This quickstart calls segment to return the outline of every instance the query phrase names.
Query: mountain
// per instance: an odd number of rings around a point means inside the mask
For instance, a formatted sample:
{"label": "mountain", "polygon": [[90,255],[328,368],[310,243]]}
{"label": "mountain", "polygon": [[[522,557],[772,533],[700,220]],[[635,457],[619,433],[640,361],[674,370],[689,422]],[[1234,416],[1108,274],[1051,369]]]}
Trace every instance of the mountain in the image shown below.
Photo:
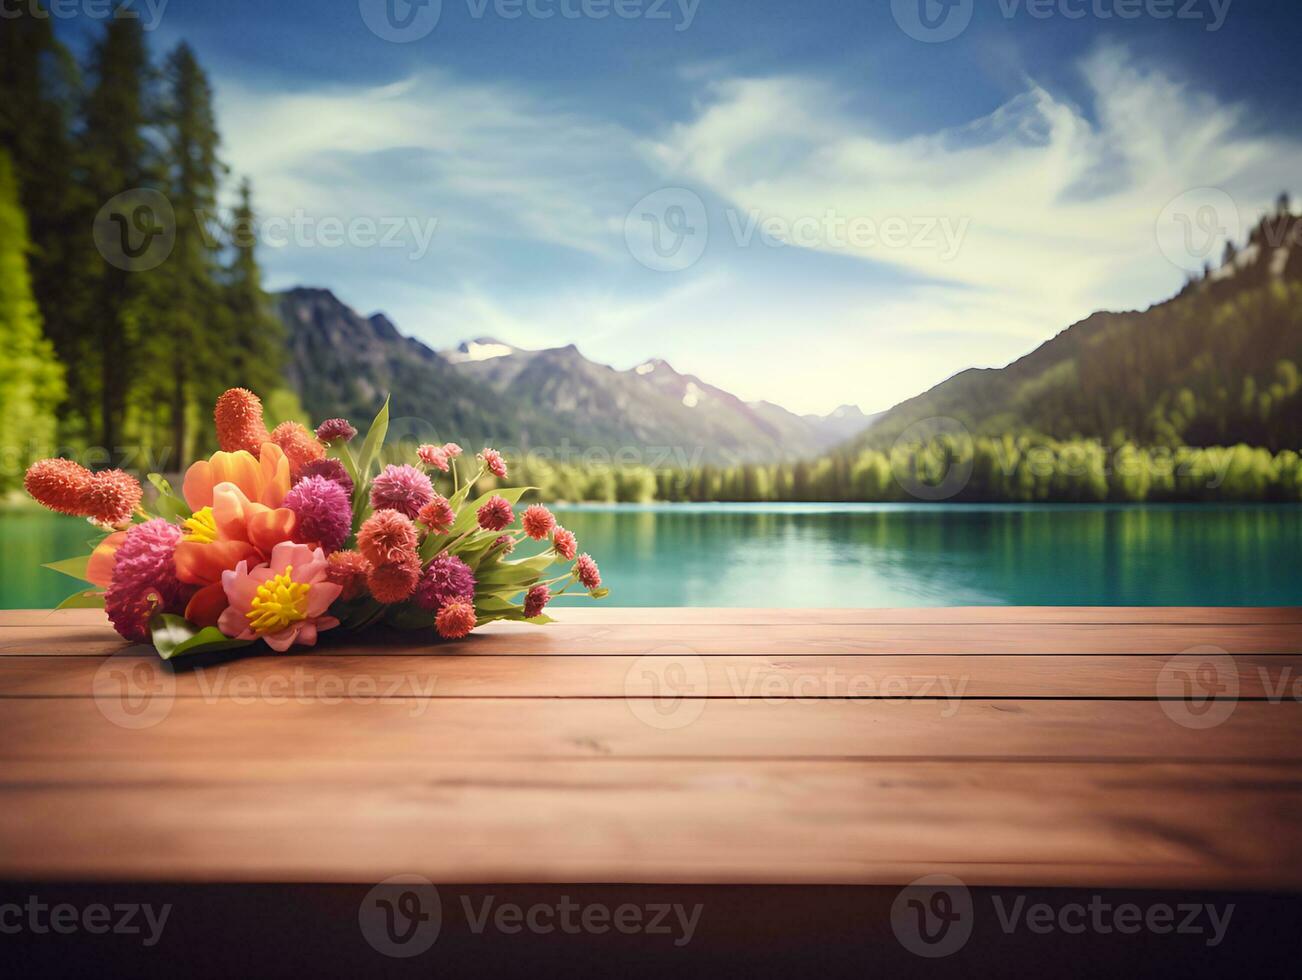
{"label": "mountain", "polygon": [[286,377],[314,418],[338,413],[365,419],[379,407],[385,392],[392,392],[392,417],[428,419],[437,426],[439,437],[475,442],[490,440],[510,446],[572,450],[577,456],[596,448],[634,461],[664,459],[677,464],[759,462],[794,459],[821,453],[872,422],[855,407],[844,407],[828,416],[799,416],[770,403],[749,403],[692,375],[681,374],[664,361],[653,359],[624,372],[588,359],[573,345],[541,350],[522,349],[490,337],[481,337],[440,353],[403,334],[381,313],[364,318],[324,289],[297,288],[276,296],[277,310],[287,329],[289,353]]}
{"label": "mountain", "polygon": [[1302,438],[1302,249],[1302,221],[1283,208],[1262,220],[1241,250],[1230,246],[1222,265],[1190,281],[1176,297],[1142,311],[1094,313],[1003,369],[969,369],[885,412],[868,430],[844,447],[851,455],[860,448],[886,449],[915,421],[940,417],[958,419],[975,435],[1032,434],[1059,439],[1094,438],[1113,443],[1121,438],[1156,446],[1206,446],[1244,443],[1274,450],[1297,449]]}

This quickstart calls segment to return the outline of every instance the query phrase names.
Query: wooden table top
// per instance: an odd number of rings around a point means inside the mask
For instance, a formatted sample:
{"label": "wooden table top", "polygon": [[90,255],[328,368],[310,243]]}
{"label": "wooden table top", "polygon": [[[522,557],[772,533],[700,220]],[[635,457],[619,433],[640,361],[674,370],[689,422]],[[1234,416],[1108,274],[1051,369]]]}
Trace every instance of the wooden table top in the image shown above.
{"label": "wooden table top", "polygon": [[406,871],[440,882],[905,883],[929,873],[955,874],[968,884],[1302,889],[1302,609],[1032,608],[873,610],[563,608],[550,628],[498,623],[457,644],[414,636],[331,638],[309,653],[225,656],[168,666],[146,648],[123,644],[97,611],[0,611],[0,879],[370,883]]}

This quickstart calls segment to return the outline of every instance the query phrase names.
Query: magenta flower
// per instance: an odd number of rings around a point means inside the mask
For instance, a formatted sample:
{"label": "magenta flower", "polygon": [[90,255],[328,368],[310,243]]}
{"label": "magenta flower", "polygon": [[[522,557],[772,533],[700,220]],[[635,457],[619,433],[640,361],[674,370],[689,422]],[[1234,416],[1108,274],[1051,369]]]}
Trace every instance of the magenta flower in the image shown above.
{"label": "magenta flower", "polygon": [[524,614],[526,618],[533,618],[541,614],[544,608],[551,599],[550,591],[547,585],[540,584],[533,587],[527,592],[524,604]]}
{"label": "magenta flower", "polygon": [[352,510],[349,496],[340,484],[323,476],[309,476],[297,482],[285,497],[284,505],[298,516],[296,536],[304,540],[317,542],[327,554],[338,550],[348,538],[352,525]]}
{"label": "magenta flower", "polygon": [[388,465],[374,480],[371,487],[370,502],[373,510],[389,509],[397,511],[412,519],[416,518],[422,507],[431,501],[434,495],[434,490],[429,478],[424,472],[408,464]]}
{"label": "magenta flower", "polygon": [[514,514],[510,503],[505,498],[495,495],[477,510],[478,523],[481,528],[492,531],[501,531],[511,524],[514,519]]}
{"label": "magenta flower", "polygon": [[597,564],[586,552],[578,557],[575,567],[575,573],[584,587],[590,590],[598,588],[602,582]]}
{"label": "magenta flower", "polygon": [[356,428],[344,418],[333,418],[323,422],[317,427],[315,434],[320,441],[328,444],[337,442],[344,443],[350,442],[357,434]]}
{"label": "magenta flower", "polygon": [[500,556],[505,556],[509,555],[514,551],[516,544],[516,539],[511,535],[505,534],[498,537],[495,542],[495,546],[501,549]]}
{"label": "magenta flower", "polygon": [[351,497],[355,488],[354,483],[343,464],[339,460],[332,458],[325,458],[307,463],[300,472],[298,479],[300,481],[311,476],[322,476],[337,483],[344,488],[345,492]]}
{"label": "magenta flower", "polygon": [[222,585],[229,604],[218,619],[218,628],[227,636],[244,640],[263,639],[274,651],[283,652],[296,644],[314,646],[319,632],[339,625],[339,621],[326,613],[343,588],[328,580],[328,561],[321,549],[286,541],[274,546],[269,562],[249,569],[247,561],[241,561],[235,569],[222,572]]}
{"label": "magenta flower", "polygon": [[458,599],[473,602],[476,581],[472,570],[459,558],[449,555],[440,555],[432,560],[424,572],[415,590],[416,603],[426,610],[438,610],[451,601]]}
{"label": "magenta flower", "polygon": [[149,637],[149,621],[156,612],[181,613],[195,589],[177,580],[174,553],[182,534],[181,528],[160,517],[129,528],[114,555],[112,577],[105,596],[105,610],[118,633],[129,641],[143,641]]}

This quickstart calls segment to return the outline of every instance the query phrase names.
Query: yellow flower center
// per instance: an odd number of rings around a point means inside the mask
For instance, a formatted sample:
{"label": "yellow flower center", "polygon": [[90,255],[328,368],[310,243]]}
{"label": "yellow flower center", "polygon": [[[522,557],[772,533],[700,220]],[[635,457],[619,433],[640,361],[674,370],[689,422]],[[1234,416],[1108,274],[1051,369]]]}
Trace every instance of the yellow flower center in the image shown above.
{"label": "yellow flower center", "polygon": [[258,589],[251,603],[251,607],[246,616],[250,626],[256,633],[271,633],[279,631],[306,618],[307,603],[311,584],[294,582],[292,578],[293,566],[286,566],[285,571],[265,581]]}
{"label": "yellow flower center", "polygon": [[212,508],[208,506],[197,511],[183,522],[185,532],[182,537],[182,541],[206,544],[214,542],[218,535]]}

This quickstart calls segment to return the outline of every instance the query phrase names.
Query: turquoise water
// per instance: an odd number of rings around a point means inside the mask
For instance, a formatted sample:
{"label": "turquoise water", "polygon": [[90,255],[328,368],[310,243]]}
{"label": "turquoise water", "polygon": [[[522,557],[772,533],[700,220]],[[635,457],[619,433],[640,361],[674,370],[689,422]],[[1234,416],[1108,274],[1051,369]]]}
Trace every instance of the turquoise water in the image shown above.
{"label": "turquoise water", "polygon": [[[681,505],[556,508],[561,521],[577,533],[581,548],[596,556],[612,593],[609,604],[798,607],[1002,604],[1125,605],[1302,605],[1302,507],[1234,506]],[[77,588],[75,581],[38,567],[40,563],[84,552],[89,530],[85,522],[29,511],[0,512],[0,608],[49,607]]]}

